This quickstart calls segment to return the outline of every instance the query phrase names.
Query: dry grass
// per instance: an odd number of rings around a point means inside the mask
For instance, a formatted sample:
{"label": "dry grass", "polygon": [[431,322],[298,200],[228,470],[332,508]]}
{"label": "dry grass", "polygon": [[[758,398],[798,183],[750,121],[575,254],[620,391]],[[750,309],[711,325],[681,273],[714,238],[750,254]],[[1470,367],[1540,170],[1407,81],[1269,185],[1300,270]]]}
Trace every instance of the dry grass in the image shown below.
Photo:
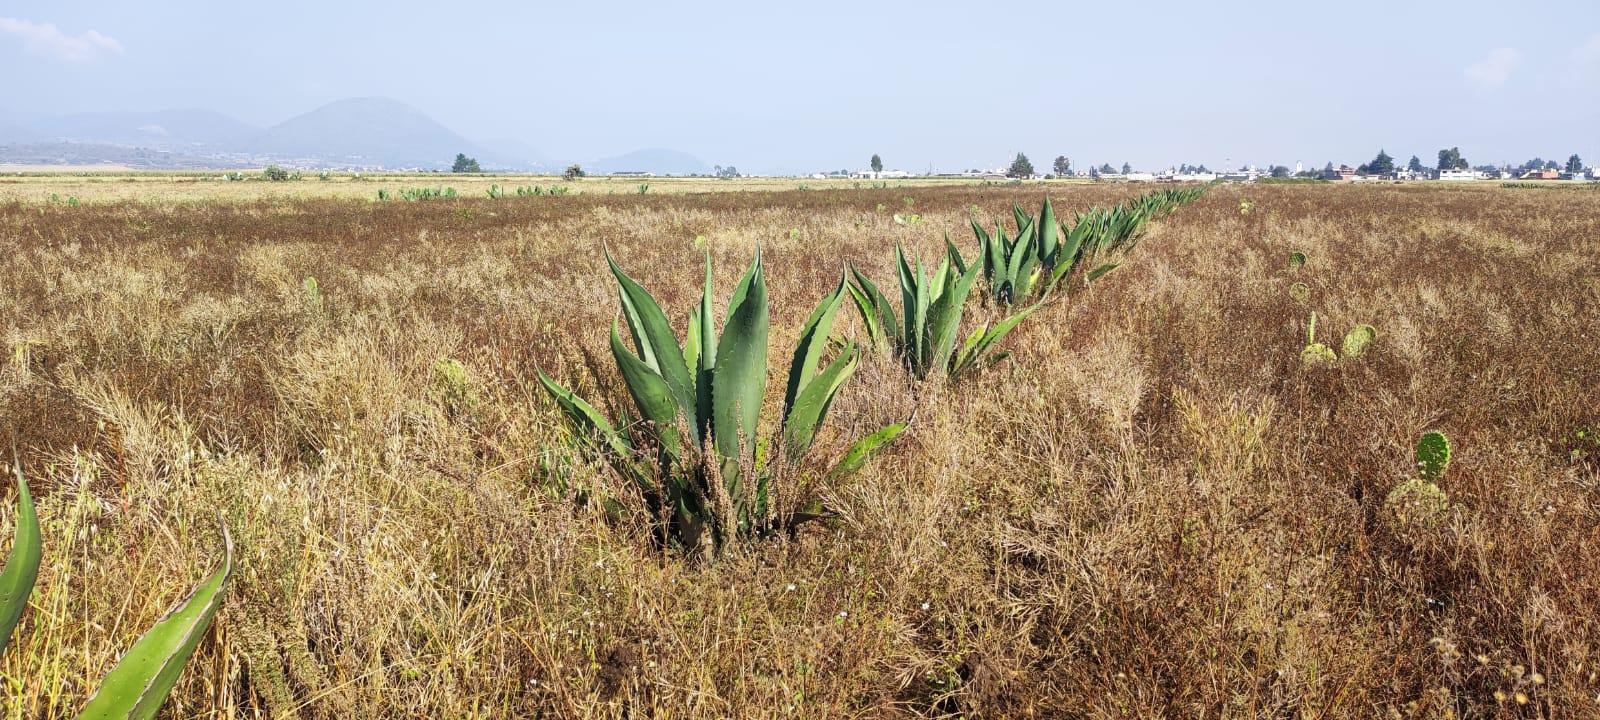
{"label": "dry grass", "polygon": [[[374,200],[380,188],[394,194],[403,188],[454,188],[462,198],[486,198],[490,187],[498,184],[505,193],[513,195],[516,187],[566,187],[571,194],[638,195],[640,185],[648,185],[647,194],[709,193],[714,192],[777,192],[795,190],[860,189],[885,185],[891,189],[982,185],[982,180],[958,178],[915,178],[878,181],[864,180],[789,178],[744,178],[732,181],[709,178],[596,176],[569,181],[557,176],[514,174],[390,173],[334,174],[322,181],[314,171],[303,171],[301,179],[283,182],[261,182],[259,170],[243,170],[248,181],[227,181],[225,172],[84,172],[75,174],[0,172],[0,203],[14,201],[45,205],[53,199],[64,204],[71,197],[83,203],[134,201],[163,204],[191,201],[233,201],[313,199],[335,198]],[[1071,185],[1080,181],[1051,180],[1050,185]]]}
{"label": "dry grass", "polygon": [[[0,668],[5,718],[57,717],[74,711],[120,650],[216,561],[218,512],[240,545],[240,568],[223,613],[167,705],[173,717],[1597,717],[1600,709],[1600,447],[1574,433],[1600,431],[1600,208],[1582,194],[1486,189],[1319,187],[1219,188],[1154,228],[1131,262],[1070,303],[1044,309],[1008,340],[1014,358],[966,385],[910,391],[900,369],[869,361],[842,394],[818,451],[835,451],[864,430],[915,415],[912,431],[863,474],[824,491],[840,520],[700,566],[660,554],[644,529],[575,502],[580,491],[617,482],[567,449],[557,412],[533,381],[536,366],[589,392],[615,385],[603,342],[616,302],[598,250],[603,242],[681,318],[695,297],[701,243],[724,269],[719,306],[758,241],[768,254],[776,347],[785,347],[847,258],[887,281],[894,241],[933,257],[946,231],[969,247],[968,208],[997,217],[1039,189],[946,187],[387,203],[323,199],[0,206],[0,319],[7,359],[0,377],[0,447],[15,443],[37,487],[48,555],[33,606]],[[1451,505],[1432,525],[1396,523],[1383,501],[1411,473],[1410,446],[1429,427],[1451,434],[1457,459],[1441,484]],[[1318,310],[1327,337],[1368,321],[1380,336],[1366,358],[1318,369],[1299,363],[1308,310]],[[1107,203],[1133,188],[1057,188],[1058,209]],[[468,368],[465,387],[443,381],[434,366],[449,357]],[[1308,308],[1285,292],[1297,278],[1313,289]],[[1296,279],[1286,268],[1291,248],[1311,257]],[[923,224],[896,225],[909,197]]]}

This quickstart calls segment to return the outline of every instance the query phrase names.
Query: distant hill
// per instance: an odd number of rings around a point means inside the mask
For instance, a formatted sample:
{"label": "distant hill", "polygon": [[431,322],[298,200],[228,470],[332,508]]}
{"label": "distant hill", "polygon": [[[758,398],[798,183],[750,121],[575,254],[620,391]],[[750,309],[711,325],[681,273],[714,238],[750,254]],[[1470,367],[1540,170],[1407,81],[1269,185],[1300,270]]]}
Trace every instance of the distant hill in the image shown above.
{"label": "distant hill", "polygon": [[584,165],[584,169],[591,174],[606,174],[622,172],[644,172],[662,175],[680,175],[711,174],[712,168],[698,158],[690,154],[668,149],[653,148],[639,150],[612,157],[604,158]]}
{"label": "distant hill", "polygon": [[448,169],[457,152],[484,159],[493,154],[407,104],[387,98],[352,98],[331,103],[273,126],[246,141],[242,149],[248,152],[290,160],[297,159],[317,160],[329,164],[399,168]]}
{"label": "distant hill", "polygon": [[214,111],[198,109],[182,109],[147,112],[107,112],[83,113],[37,119],[28,127],[50,140],[62,140],[194,152],[226,151],[249,136],[259,132],[259,128]]}
{"label": "distant hill", "polygon": [[106,144],[70,142],[36,142],[38,143],[0,144],[0,165],[47,166],[118,166],[141,169],[213,169],[241,167],[245,164],[220,159],[145,148]]}
{"label": "distant hill", "polygon": [[476,158],[485,170],[546,171],[557,169],[555,162],[538,150],[517,140],[498,140],[484,144],[471,141],[404,102],[383,98],[353,98],[340,100],[263,129],[210,110],[166,110],[147,112],[97,112],[52,116],[0,107],[0,145],[16,150],[27,145],[27,151],[7,153],[51,165],[51,157],[105,156],[105,160],[140,167],[161,167],[161,162],[172,161],[174,167],[208,166],[224,168],[271,163],[306,166],[447,170],[458,152]]}

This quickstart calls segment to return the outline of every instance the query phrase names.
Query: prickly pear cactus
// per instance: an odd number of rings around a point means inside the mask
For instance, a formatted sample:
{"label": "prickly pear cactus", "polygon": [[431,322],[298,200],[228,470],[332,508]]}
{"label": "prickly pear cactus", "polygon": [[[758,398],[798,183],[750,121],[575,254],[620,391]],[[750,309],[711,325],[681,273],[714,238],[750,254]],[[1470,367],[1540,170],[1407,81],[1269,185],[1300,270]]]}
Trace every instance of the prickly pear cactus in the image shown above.
{"label": "prickly pear cactus", "polygon": [[1429,431],[1421,436],[1416,446],[1415,455],[1418,471],[1423,479],[1436,483],[1448,468],[1451,457],[1451,446],[1447,437],[1440,431]]}
{"label": "prickly pear cactus", "polygon": [[1375,339],[1376,331],[1373,326],[1366,324],[1361,324],[1352,329],[1345,335],[1342,346],[1342,356],[1348,359],[1356,358],[1363,354]]}
{"label": "prickly pear cactus", "polygon": [[1289,258],[1289,269],[1292,271],[1297,271],[1307,263],[1307,257],[1302,251],[1291,251]]}
{"label": "prickly pear cactus", "polygon": [[1303,305],[1309,301],[1310,295],[1310,289],[1304,282],[1295,282],[1289,288],[1289,296],[1296,302]]}
{"label": "prickly pear cactus", "polygon": [[1450,509],[1450,502],[1447,494],[1435,484],[1423,478],[1411,478],[1394,487],[1385,499],[1385,506],[1391,522],[1400,529],[1409,530],[1438,527],[1445,519]]}
{"label": "prickly pear cactus", "polygon": [[1307,338],[1307,344],[1302,352],[1302,361],[1308,365],[1323,365],[1330,364],[1336,361],[1337,357],[1332,349],[1326,345],[1316,341],[1315,335],[1317,320],[1316,312],[1312,312],[1309,319]]}

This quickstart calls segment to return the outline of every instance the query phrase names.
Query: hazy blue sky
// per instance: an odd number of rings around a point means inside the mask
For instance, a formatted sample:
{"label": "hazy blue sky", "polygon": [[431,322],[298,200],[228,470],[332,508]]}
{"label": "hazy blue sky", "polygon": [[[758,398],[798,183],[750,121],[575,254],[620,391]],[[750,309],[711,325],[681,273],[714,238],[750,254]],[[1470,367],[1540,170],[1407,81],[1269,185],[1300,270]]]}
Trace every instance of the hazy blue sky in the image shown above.
{"label": "hazy blue sky", "polygon": [[996,167],[1021,149],[1041,167],[1059,153],[1084,162],[1164,166],[1175,163],[1359,163],[1383,147],[1402,160],[1415,153],[1430,163],[1440,145],[1457,145],[1473,164],[1581,154],[1600,162],[1600,2],[1556,2],[1031,2],[586,2],[128,1],[0,0],[0,109],[40,112],[206,107],[264,126],[341,97],[378,95],[407,101],[472,139],[517,137],[559,160],[592,158],[650,146],[679,149],[748,171],[792,171],[863,166],[874,151],[893,169]]}

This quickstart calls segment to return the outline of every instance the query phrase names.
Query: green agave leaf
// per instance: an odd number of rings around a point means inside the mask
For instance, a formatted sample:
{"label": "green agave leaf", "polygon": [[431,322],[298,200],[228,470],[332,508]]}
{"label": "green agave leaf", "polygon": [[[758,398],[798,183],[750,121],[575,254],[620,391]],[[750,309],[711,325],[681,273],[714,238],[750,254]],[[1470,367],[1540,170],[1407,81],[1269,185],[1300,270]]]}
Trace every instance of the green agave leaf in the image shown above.
{"label": "green agave leaf", "polygon": [[952,369],[950,375],[956,376],[975,368],[983,360],[983,355],[987,352],[1040,306],[1035,304],[996,323],[994,327],[987,330],[972,351],[964,366]]}
{"label": "green agave leaf", "polygon": [[597,439],[603,444],[605,449],[617,456],[624,457],[631,455],[633,449],[630,443],[617,432],[609,421],[597,409],[571,391],[557,383],[539,369],[538,376],[541,383],[557,402],[569,422],[586,441],[593,441]]}
{"label": "green agave leaf", "polygon": [[683,352],[664,312],[650,293],[624,273],[608,252],[606,260],[619,285],[619,297],[640,360],[664,379],[684,417],[691,426],[696,424],[696,408],[693,382]]}
{"label": "green agave leaf", "polygon": [[1046,196],[1037,225],[1039,242],[1038,247],[1038,258],[1041,263],[1048,266],[1057,262],[1056,255],[1058,247],[1060,229],[1050,199]]}
{"label": "green agave leaf", "polygon": [[767,297],[759,249],[756,258],[739,284],[718,348],[713,372],[712,429],[715,448],[727,459],[734,459],[752,449],[757,437],[762,398],[765,391],[769,321]]}
{"label": "green agave leaf", "polygon": [[627,349],[621,340],[617,325],[614,321],[610,345],[619,370],[643,419],[648,422],[662,450],[669,456],[675,459],[681,456],[682,447],[677,424],[679,410],[671,389],[663,377]]}
{"label": "green agave leaf", "polygon": [[901,293],[904,320],[901,344],[905,355],[915,363],[920,354],[919,337],[926,320],[919,309],[918,299],[919,295],[925,297],[925,290],[919,288],[918,276],[914,271],[906,258],[902,248],[896,245],[897,270]]}
{"label": "green agave leaf", "polygon": [[959,277],[951,277],[947,280],[949,286],[931,308],[928,317],[930,354],[928,368],[948,369],[963,316],[966,302],[972,286],[978,275],[978,268],[974,267]]}
{"label": "green agave leaf", "polygon": [[13,541],[4,569],[0,574],[0,657],[4,654],[10,638],[26,607],[36,582],[42,554],[42,542],[35,507],[18,461],[13,468],[18,490],[18,503]]}
{"label": "green agave leaf", "polygon": [[784,414],[788,416],[801,390],[809,384],[816,373],[817,364],[827,346],[836,314],[845,294],[846,281],[842,273],[839,282],[834,291],[824,297],[808,318],[802,329],[800,338],[791,361],[785,395]]}
{"label": "green agave leaf", "polygon": [[[689,321],[683,350],[686,364],[697,371],[700,356],[701,336],[701,310],[697,307],[690,310]],[[698,381],[695,387],[699,387]]]}
{"label": "green agave leaf", "polygon": [[133,645],[106,676],[79,716],[80,720],[145,720],[154,717],[212,622],[224,598],[226,585],[233,567],[233,551],[231,538],[224,525],[223,532],[225,554],[222,567],[195,589],[188,599],[171,610]]}
{"label": "green agave leaf", "polygon": [[1117,263],[1104,263],[1089,271],[1085,276],[1086,281],[1091,283],[1112,270],[1116,269],[1120,265]]}
{"label": "green agave leaf", "polygon": [[959,250],[949,238],[948,232],[945,233],[946,254],[947,258],[958,274],[965,274],[967,267],[966,262]]}
{"label": "green agave leaf", "polygon": [[902,337],[898,322],[888,299],[865,275],[852,266],[851,272],[856,283],[869,302],[872,313],[875,317],[877,326],[881,328],[882,338],[898,343]]}
{"label": "green agave leaf", "polygon": [[717,348],[717,337],[714,326],[712,260],[708,252],[705,256],[705,279],[699,309],[696,313],[701,321],[689,331],[691,335],[698,337],[698,362],[689,362],[695,369],[696,413],[697,417],[696,430],[698,443],[703,445],[710,426],[713,406],[712,397],[713,373]]}
{"label": "green agave leaf", "polygon": [[876,348],[883,348],[885,344],[882,325],[877,312],[866,292],[852,284],[847,287],[853,303],[862,319],[869,343]]}
{"label": "green agave leaf", "polygon": [[959,374],[961,370],[970,364],[973,357],[973,353],[987,332],[987,323],[976,328],[967,336],[960,349],[955,355],[949,367],[949,371],[952,376]]}
{"label": "green agave leaf", "polygon": [[850,345],[819,374],[809,381],[799,392],[795,403],[786,415],[783,429],[790,457],[799,458],[810,448],[836,393],[857,368],[858,354],[854,344]]}
{"label": "green agave leaf", "polygon": [[859,440],[852,446],[829,474],[830,479],[836,479],[859,471],[870,459],[884,448],[909,426],[905,423],[896,423],[887,426]]}

